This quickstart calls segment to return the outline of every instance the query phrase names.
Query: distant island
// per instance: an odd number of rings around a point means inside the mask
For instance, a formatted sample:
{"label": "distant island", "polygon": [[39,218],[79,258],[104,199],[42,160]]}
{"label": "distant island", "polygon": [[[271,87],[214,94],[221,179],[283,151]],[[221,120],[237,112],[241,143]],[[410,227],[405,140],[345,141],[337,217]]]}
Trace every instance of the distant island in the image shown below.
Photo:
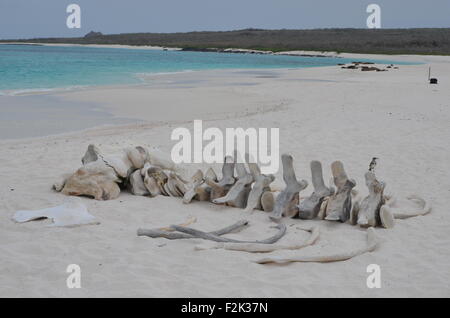
{"label": "distant island", "polygon": [[106,34],[91,31],[83,37],[69,38],[45,38],[0,40],[2,42],[43,43],[94,44],[143,46],[147,45],[201,51],[222,51],[227,48],[234,48],[275,52],[300,50],[305,51],[323,51],[375,54],[403,54],[450,55],[450,28],[417,28],[415,29],[346,29],[278,30],[249,29],[230,31],[210,31],[179,33],[142,33]]}

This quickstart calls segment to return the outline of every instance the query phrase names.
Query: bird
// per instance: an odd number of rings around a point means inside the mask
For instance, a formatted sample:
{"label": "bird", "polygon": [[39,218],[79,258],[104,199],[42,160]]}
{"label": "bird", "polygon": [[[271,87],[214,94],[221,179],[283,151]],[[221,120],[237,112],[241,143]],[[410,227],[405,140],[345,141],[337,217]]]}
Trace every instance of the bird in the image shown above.
{"label": "bird", "polygon": [[377,160],[380,158],[374,157],[373,156],[372,160],[369,165],[369,171],[372,172],[373,172],[376,166],[377,162]]}

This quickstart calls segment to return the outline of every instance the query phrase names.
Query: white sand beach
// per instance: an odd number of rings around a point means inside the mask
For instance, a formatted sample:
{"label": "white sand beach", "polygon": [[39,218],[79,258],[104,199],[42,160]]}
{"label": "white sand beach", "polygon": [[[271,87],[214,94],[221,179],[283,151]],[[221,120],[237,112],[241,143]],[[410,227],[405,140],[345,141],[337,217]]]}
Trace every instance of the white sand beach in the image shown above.
{"label": "white sand beach", "polygon": [[[104,87],[48,92],[45,96],[62,105],[87,105],[118,120],[127,119],[126,125],[97,126],[110,123],[93,121],[90,125],[58,130],[61,134],[45,136],[32,130],[23,125],[21,138],[0,140],[0,177],[0,297],[345,297],[450,297],[450,215],[448,209],[450,193],[449,151],[450,129],[450,56],[391,56],[340,54],[346,57],[383,59],[420,62],[420,65],[403,65],[385,72],[364,72],[333,67],[275,70],[240,70],[202,71],[150,76],[146,85]],[[387,183],[387,190],[401,197],[417,193],[431,202],[433,209],[429,215],[396,221],[394,229],[375,229],[381,243],[374,252],[364,254],[346,261],[329,263],[293,263],[285,265],[262,265],[251,262],[261,256],[248,253],[221,249],[200,251],[193,250],[202,240],[169,240],[136,236],[137,228],[154,228],[182,223],[191,216],[198,218],[193,228],[212,231],[242,219],[248,219],[251,225],[241,232],[227,235],[232,238],[263,239],[276,232],[266,212],[254,211],[251,215],[240,209],[194,201],[186,205],[178,198],[159,196],[153,198],[137,196],[122,192],[118,199],[106,201],[79,198],[102,224],[67,228],[49,228],[49,219],[19,224],[10,220],[16,210],[40,209],[61,204],[67,197],[50,189],[63,173],[71,173],[81,166],[80,160],[89,144],[94,144],[106,152],[114,152],[130,146],[156,147],[168,154],[175,142],[170,140],[171,131],[177,127],[193,128],[193,119],[202,119],[204,127],[280,128],[280,153],[292,154],[297,177],[310,181],[310,160],[322,161],[325,181],[331,178],[330,164],[337,159],[342,161],[350,178],[356,179],[358,190],[367,195],[364,174],[372,157],[378,157],[377,177]],[[366,230],[356,226],[320,220],[305,221],[284,218],[289,232],[279,241],[286,244],[305,240],[308,235],[297,226],[318,225],[321,229],[320,239],[313,245],[297,251],[276,251],[274,255],[292,256],[323,252],[351,250],[365,245]],[[69,264],[78,264],[81,269],[81,289],[68,289],[66,268]],[[378,264],[381,269],[381,288],[369,289],[366,284],[368,264]],[[184,166],[187,176],[198,168],[207,169],[206,163]],[[427,81],[429,65],[440,84],[431,86]],[[284,186],[280,167],[273,185],[279,188]],[[8,106],[12,107],[21,96],[9,96]],[[310,184],[300,195],[307,196],[313,191]],[[51,111],[56,122],[65,116]],[[27,95],[31,104],[41,95]]]}

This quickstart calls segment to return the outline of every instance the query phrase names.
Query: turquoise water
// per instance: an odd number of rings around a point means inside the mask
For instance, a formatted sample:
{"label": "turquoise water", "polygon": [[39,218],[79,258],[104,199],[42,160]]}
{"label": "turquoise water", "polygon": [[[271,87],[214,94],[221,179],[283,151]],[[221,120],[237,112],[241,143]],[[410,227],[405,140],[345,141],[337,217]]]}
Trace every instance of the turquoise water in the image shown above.
{"label": "turquoise water", "polygon": [[[194,70],[225,69],[260,69],[283,68],[297,68],[327,66],[350,62],[355,59],[331,58],[325,58],[243,54],[170,51],[134,49],[80,47],[75,46],[69,47],[22,45],[0,45],[0,94],[32,90],[41,90],[82,86],[124,84],[137,84],[143,82],[141,74],[175,72]],[[407,64],[388,61],[382,63]]]}

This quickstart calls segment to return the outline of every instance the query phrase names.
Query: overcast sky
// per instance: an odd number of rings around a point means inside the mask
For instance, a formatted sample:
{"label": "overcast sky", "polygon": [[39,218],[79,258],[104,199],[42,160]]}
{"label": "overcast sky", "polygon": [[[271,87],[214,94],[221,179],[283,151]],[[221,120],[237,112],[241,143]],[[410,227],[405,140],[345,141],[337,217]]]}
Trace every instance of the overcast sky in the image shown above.
{"label": "overcast sky", "polygon": [[[0,39],[65,36],[72,37],[83,35],[92,30],[100,31],[106,34],[136,32],[178,32],[212,30],[230,30],[248,28],[278,29],[283,28],[293,29],[342,27],[366,28],[366,20],[369,14],[365,12],[368,4],[375,3],[382,7],[382,28],[438,27],[450,27],[450,0],[273,0],[0,0]],[[81,6],[81,29],[68,29],[66,25],[66,8],[71,2]]]}

